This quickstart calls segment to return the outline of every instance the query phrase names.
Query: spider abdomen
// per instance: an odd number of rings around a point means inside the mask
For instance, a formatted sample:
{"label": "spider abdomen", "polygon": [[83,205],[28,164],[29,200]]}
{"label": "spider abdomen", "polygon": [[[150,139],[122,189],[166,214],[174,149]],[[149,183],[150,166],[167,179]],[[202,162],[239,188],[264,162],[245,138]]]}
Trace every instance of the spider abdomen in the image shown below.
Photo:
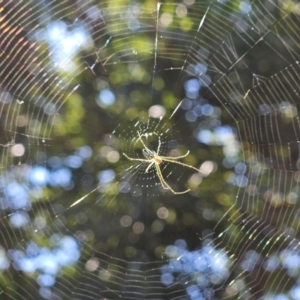
{"label": "spider abdomen", "polygon": [[144,149],[142,150],[144,157],[145,155],[146,159],[152,159],[158,155],[154,152],[156,151],[152,151],[148,149]]}

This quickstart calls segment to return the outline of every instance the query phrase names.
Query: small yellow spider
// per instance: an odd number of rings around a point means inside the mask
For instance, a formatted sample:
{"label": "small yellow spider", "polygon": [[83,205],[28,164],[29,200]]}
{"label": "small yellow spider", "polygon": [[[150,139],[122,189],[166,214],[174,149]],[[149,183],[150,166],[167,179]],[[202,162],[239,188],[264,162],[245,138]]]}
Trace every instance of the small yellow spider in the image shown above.
{"label": "small yellow spider", "polygon": [[199,169],[196,168],[178,161],[176,160],[185,157],[189,154],[189,150],[185,155],[175,157],[161,156],[159,155],[161,143],[160,138],[158,141],[158,147],[156,152],[152,150],[149,149],[145,144],[139,132],[138,133],[139,139],[143,145],[144,149],[142,150],[143,154],[145,157],[145,159],[135,158],[129,157],[127,154],[123,153],[123,154],[128,160],[141,162],[142,163],[149,163],[148,167],[146,168],[145,173],[147,173],[154,164],[156,172],[159,179],[162,187],[169,190],[174,194],[182,194],[186,193],[190,191],[190,189],[180,192],[175,192],[167,183],[163,177],[160,167],[160,164],[164,161],[181,165],[192,169],[200,173]]}

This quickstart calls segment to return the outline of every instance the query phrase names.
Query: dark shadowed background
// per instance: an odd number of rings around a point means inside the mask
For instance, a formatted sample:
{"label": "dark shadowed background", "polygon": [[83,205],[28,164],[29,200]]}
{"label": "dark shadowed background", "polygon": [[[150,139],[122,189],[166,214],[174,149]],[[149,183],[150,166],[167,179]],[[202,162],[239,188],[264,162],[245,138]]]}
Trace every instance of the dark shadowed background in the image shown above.
{"label": "dark shadowed background", "polygon": [[[299,210],[300,176],[299,144],[300,140],[299,103],[300,5],[294,0],[174,1],[146,1],[1,0],[0,5],[0,293],[0,298],[21,300],[34,299],[176,299],[211,300],[224,299],[299,300],[300,296]],[[159,155],[167,157],[186,156],[177,161],[186,165],[164,161],[159,166],[162,178],[158,178],[156,166],[148,167],[150,162],[127,159],[146,159],[142,152],[145,146]]]}

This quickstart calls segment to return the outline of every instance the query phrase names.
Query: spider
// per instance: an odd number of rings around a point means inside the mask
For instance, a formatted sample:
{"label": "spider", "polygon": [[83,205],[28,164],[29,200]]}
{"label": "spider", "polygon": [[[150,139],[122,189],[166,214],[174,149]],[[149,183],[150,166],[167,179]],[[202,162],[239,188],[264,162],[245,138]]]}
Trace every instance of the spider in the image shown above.
{"label": "spider", "polygon": [[148,172],[152,166],[154,166],[158,177],[163,188],[164,189],[169,190],[174,194],[182,194],[186,193],[190,191],[190,189],[181,192],[177,192],[172,189],[168,184],[163,177],[160,167],[160,164],[164,161],[181,165],[192,169],[198,172],[200,171],[196,168],[192,166],[185,164],[176,160],[186,157],[189,153],[189,150],[185,155],[174,157],[165,156],[161,156],[159,155],[161,144],[161,142],[159,138],[158,141],[158,146],[157,151],[150,150],[145,144],[139,132],[138,131],[138,136],[139,136],[138,140],[140,140],[144,148],[142,151],[143,155],[144,155],[145,159],[137,158],[133,158],[124,153],[123,154],[128,160],[141,162],[142,163],[147,163],[149,164],[145,171],[145,173],[149,173]]}

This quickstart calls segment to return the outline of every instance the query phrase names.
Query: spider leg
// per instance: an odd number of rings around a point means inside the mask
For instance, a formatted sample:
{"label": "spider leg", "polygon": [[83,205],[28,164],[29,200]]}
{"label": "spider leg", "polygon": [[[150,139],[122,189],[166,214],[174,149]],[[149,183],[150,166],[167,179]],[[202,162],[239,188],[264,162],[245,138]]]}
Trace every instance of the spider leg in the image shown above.
{"label": "spider leg", "polygon": [[147,163],[152,162],[152,160],[145,159],[133,158],[128,156],[124,153],[121,153],[128,159],[134,161],[140,161],[145,163],[147,162],[149,162]]}
{"label": "spider leg", "polygon": [[164,189],[168,189],[172,191],[173,192],[172,188],[168,185],[164,179],[160,169],[159,165],[155,165],[158,178],[159,178],[161,184]]}
{"label": "spider leg", "polygon": [[198,172],[200,172],[200,170],[192,166],[185,164],[181,162],[179,162],[175,160],[173,160],[167,157],[166,159],[166,157],[162,157],[160,155],[160,159],[161,157],[164,162],[165,161],[172,163],[178,164],[183,166],[186,167],[190,168]]}
{"label": "spider leg", "polygon": [[144,141],[143,141],[141,136],[139,132],[138,133],[139,139],[144,147],[145,148],[150,151],[152,151],[145,145]]}
{"label": "spider leg", "polygon": [[157,152],[156,150],[157,155],[159,155],[161,144],[161,140],[159,135],[157,135],[158,137],[158,145]]}
{"label": "spider leg", "polygon": [[160,169],[159,165],[155,165],[157,175],[163,188],[163,189],[167,189],[172,190],[163,178],[163,176]]}
{"label": "spider leg", "polygon": [[148,172],[151,167],[155,162],[156,161],[152,161],[147,168],[145,172],[145,173],[149,173]]}
{"label": "spider leg", "polygon": [[[188,152],[186,154],[181,156],[173,157],[160,156],[160,158],[164,159],[163,160],[167,159],[174,160],[186,157],[186,155],[187,157],[190,151],[186,151]],[[158,155],[158,152],[157,153]]]}
{"label": "spider leg", "polygon": [[176,192],[168,185],[164,179],[159,166],[158,164],[155,164],[157,175],[160,181],[162,186],[164,189],[168,189],[174,194],[182,194],[186,193],[190,191],[190,189],[180,192]]}

